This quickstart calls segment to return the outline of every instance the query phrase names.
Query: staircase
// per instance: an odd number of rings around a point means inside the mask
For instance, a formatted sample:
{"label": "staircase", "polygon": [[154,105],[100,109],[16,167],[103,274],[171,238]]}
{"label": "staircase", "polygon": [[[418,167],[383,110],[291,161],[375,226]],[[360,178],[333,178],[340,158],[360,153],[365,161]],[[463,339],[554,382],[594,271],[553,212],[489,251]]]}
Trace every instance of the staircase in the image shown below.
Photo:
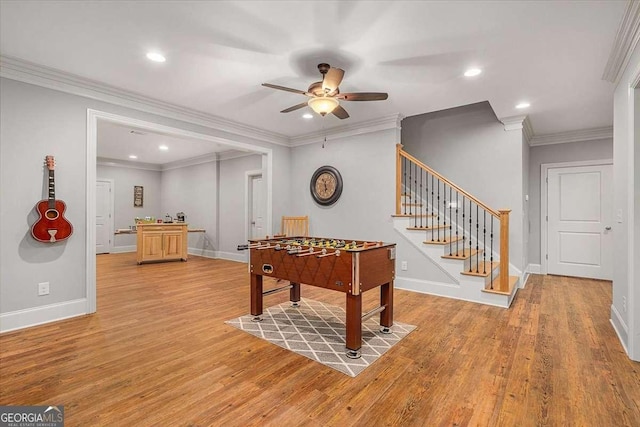
{"label": "staircase", "polygon": [[519,272],[508,263],[509,243],[509,210],[494,210],[409,154],[402,150],[402,145],[398,143],[396,161],[396,211],[393,217],[394,229],[443,271],[453,283],[437,283],[404,278],[400,275],[395,279],[402,287],[428,293],[503,307],[509,307],[518,288]]}

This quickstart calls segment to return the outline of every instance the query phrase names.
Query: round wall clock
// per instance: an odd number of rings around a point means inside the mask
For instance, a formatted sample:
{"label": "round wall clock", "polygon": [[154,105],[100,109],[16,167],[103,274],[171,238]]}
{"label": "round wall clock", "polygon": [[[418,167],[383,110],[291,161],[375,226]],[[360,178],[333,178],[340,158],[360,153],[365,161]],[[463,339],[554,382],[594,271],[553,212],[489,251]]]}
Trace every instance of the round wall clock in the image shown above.
{"label": "round wall clock", "polygon": [[338,170],[331,166],[322,166],[316,170],[312,176],[310,183],[310,191],[313,198],[319,205],[328,206],[334,204],[339,198],[342,192],[343,186],[342,178]]}

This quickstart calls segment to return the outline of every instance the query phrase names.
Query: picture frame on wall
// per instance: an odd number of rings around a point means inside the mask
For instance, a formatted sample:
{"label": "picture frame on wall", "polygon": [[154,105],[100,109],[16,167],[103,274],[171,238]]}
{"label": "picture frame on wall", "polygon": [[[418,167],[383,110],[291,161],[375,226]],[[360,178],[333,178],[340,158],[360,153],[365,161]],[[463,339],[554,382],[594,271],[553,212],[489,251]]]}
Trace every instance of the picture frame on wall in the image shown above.
{"label": "picture frame on wall", "polygon": [[136,207],[143,207],[143,186],[134,186],[134,195],[133,206]]}

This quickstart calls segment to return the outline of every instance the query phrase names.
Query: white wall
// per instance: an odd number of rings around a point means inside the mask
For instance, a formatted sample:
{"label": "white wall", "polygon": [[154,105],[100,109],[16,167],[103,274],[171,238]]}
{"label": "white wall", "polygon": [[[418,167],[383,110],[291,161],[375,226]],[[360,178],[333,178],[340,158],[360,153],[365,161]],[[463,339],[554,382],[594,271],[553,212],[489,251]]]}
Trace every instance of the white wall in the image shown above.
{"label": "white wall", "polygon": [[603,140],[583,141],[577,142],[547,145],[533,146],[530,150],[529,170],[528,174],[529,186],[529,243],[528,248],[530,264],[541,264],[541,216],[540,212],[541,206],[541,164],[594,160],[604,160],[613,158],[613,139],[607,139]]}
{"label": "white wall", "polygon": [[[123,229],[135,224],[134,219],[137,217],[154,216],[161,219],[161,171],[139,169],[128,167],[97,165],[97,178],[112,179],[114,183],[112,190],[114,197],[114,229]],[[113,246],[114,252],[135,250],[136,238],[134,234],[120,234],[114,236]],[[133,186],[143,186],[143,207],[133,207]]]}
{"label": "white wall", "polygon": [[640,73],[640,47],[636,47],[615,90],[614,97],[614,129],[613,148],[614,170],[614,219],[620,212],[620,221],[615,221],[614,230],[613,300],[611,310],[611,321],[632,359],[640,361],[640,241],[638,237],[638,206],[640,197],[635,186],[640,168],[637,148],[640,143],[640,134],[638,133],[637,112],[640,108],[636,103],[637,99],[634,88]]}
{"label": "white wall", "polygon": [[503,124],[498,121],[487,101],[476,104],[405,118],[402,123],[402,142],[404,149],[427,165],[489,206],[495,209],[511,209],[510,218],[510,264],[523,271],[524,238],[523,227],[523,155],[522,130],[505,131]]}

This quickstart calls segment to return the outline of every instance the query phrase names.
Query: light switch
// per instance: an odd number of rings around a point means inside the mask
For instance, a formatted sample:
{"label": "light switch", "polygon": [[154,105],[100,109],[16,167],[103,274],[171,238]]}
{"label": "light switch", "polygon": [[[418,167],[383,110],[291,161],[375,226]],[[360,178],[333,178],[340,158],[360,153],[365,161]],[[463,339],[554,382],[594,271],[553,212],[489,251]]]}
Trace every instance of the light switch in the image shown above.
{"label": "light switch", "polygon": [[616,213],[616,219],[617,223],[621,223],[623,222],[622,213],[622,209],[618,209]]}

